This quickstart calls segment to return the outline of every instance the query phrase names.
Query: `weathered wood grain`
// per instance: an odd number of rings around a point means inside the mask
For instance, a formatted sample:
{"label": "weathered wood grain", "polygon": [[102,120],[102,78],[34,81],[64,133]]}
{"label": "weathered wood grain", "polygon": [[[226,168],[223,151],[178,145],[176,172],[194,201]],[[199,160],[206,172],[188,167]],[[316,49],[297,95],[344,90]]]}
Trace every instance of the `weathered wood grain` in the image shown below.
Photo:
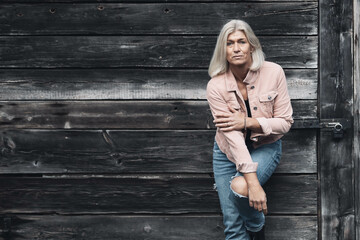
{"label": "weathered wood grain", "polygon": [[[100,215],[66,216],[44,215],[40,216],[34,215],[2,215],[0,218],[1,223],[9,222],[9,231],[4,225],[0,225],[0,236],[4,239],[12,239],[16,238],[25,239],[82,239],[116,239],[137,240],[141,239],[158,240],[178,240],[182,239],[191,240],[198,240],[200,236],[202,240],[224,240],[222,217],[217,215],[191,216],[134,216]],[[317,240],[317,223],[316,216],[268,216],[266,219],[266,237],[270,240]]]}
{"label": "weathered wood grain", "polygon": [[[353,121],[353,67],[352,22],[353,10],[352,1],[340,2],[335,3],[329,0],[320,0],[320,27],[320,50],[320,82],[323,82],[320,86],[320,119],[329,118],[343,118],[350,121]],[[321,231],[322,239],[331,240],[345,240],[355,239],[355,217],[354,213],[355,209],[354,202],[354,160],[352,154],[353,135],[352,131],[345,131],[343,139],[333,139],[332,133],[321,130],[320,135],[319,163],[321,164],[320,173],[321,203]]]}
{"label": "weathered wood grain", "polygon": [[[207,73],[207,70],[199,70],[189,69],[183,70],[173,69],[169,70],[165,69],[110,69],[4,69],[0,69],[0,100],[61,100],[132,99],[206,99],[206,86],[210,78]],[[290,97],[293,99],[317,99],[317,69],[285,69]]]}
{"label": "weathered wood grain", "polygon": [[[102,131],[98,130],[74,131],[19,130],[1,131],[1,138],[0,147],[1,151],[0,166],[0,173],[94,173],[98,172],[105,173],[156,173],[160,172],[165,173],[212,173],[212,153],[215,131],[149,131]],[[283,155],[280,163],[276,171],[278,173],[316,173],[316,130],[293,130],[283,137]]]}
{"label": "weathered wood grain", "polygon": [[[351,150],[351,133],[345,134],[344,139],[340,140],[334,140],[331,132],[321,131],[319,139],[320,150],[319,157],[321,168],[321,202],[322,235],[324,239],[355,239],[352,234],[355,234],[354,197],[353,186],[354,180]],[[343,213],[342,215],[338,215],[338,213]],[[335,223],[333,225],[329,223]]]}
{"label": "weathered wood grain", "polygon": [[[220,209],[217,192],[213,188],[214,178],[203,176],[179,176],[175,174],[168,174],[164,176],[128,176],[115,178],[102,176],[85,178],[68,177],[31,178],[27,177],[21,178],[6,177],[0,179],[0,213],[68,213],[77,214],[122,213],[126,214],[145,213],[165,213],[169,214],[192,213],[220,213]],[[269,214],[316,214],[317,202],[317,182],[315,174],[314,175],[273,176],[265,186],[267,194]]]}
{"label": "weathered wood grain", "polygon": [[[354,101],[353,109],[354,117],[354,130],[353,155],[354,161],[355,189],[360,189],[360,135],[360,45],[359,41],[360,31],[360,0],[355,0],[353,6],[355,10],[353,15],[354,21],[354,57],[354,95],[353,93]],[[355,231],[356,236],[360,236],[360,191],[355,191],[355,213],[356,233]]]}
{"label": "weathered wood grain", "polygon": [[271,239],[278,240],[282,239],[285,240],[289,239],[298,240],[317,240],[318,236],[317,217],[307,216],[278,216],[274,217],[270,216],[266,218],[266,224],[265,233],[266,239]]}
{"label": "weathered wood grain", "polygon": [[[167,67],[190,68],[207,68],[211,58],[216,41],[216,36],[18,36],[14,37],[8,36],[0,36],[0,68],[55,68],[59,67],[70,68],[90,68],[145,67]],[[285,68],[317,68],[317,37],[291,36],[284,37],[278,36],[260,37],[267,60],[278,63]]]}
{"label": "weathered wood grain", "polygon": [[[0,128],[38,128],[43,129],[60,128],[69,129],[92,128],[119,129],[126,129],[128,128],[137,129],[207,129],[214,128],[212,116],[207,101],[100,101],[20,101],[0,102]],[[310,100],[303,101],[293,101],[294,119],[298,119],[301,122],[316,118],[317,105],[316,101]],[[294,128],[304,128],[303,126],[294,124]]]}
{"label": "weathered wood grain", "polygon": [[317,134],[316,130],[304,129],[300,130],[292,130],[283,137],[282,142],[282,155],[281,162],[275,171],[278,173],[286,173],[290,172],[295,173],[317,173],[317,150],[316,146],[317,140]]}
{"label": "weathered wood grain", "polygon": [[100,34],[120,34],[124,35],[145,34],[218,34],[222,26],[231,19],[241,19],[247,21],[258,35],[273,35],[275,31],[277,35],[317,35],[317,3],[311,2],[275,3],[249,3],[245,4],[233,3],[187,3],[122,4],[102,3],[100,8],[99,3],[87,4],[38,4],[12,4],[1,6],[0,11],[0,32],[4,35],[37,35]]}
{"label": "weathered wood grain", "polygon": [[[101,2],[105,3],[108,2],[112,3],[116,2],[121,3],[135,3],[141,5],[139,4],[148,3],[160,3],[164,2],[169,3],[179,3],[206,2],[217,2],[220,0],[115,0],[117,1],[111,0],[102,0]],[[99,3],[99,7],[103,5],[98,1],[100,0],[43,0],[40,2],[45,3],[82,3],[80,2],[87,3]],[[304,1],[296,0],[247,0],[246,3],[255,2],[260,2],[264,3],[269,2],[318,2],[315,0],[302,0]],[[20,3],[37,3],[40,1],[36,0],[18,0],[15,2]],[[12,0],[2,0],[3,3],[14,3],[14,1]],[[233,0],[223,0],[220,2],[233,2]]]}

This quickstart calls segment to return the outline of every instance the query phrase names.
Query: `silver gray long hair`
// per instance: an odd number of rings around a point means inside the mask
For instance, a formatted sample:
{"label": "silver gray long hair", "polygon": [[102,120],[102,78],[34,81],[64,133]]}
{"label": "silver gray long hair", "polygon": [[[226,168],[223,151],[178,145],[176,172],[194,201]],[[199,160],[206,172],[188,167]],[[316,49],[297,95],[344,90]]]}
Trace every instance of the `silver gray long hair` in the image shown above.
{"label": "silver gray long hair", "polygon": [[245,34],[250,44],[254,49],[252,53],[252,64],[250,70],[256,71],[261,67],[265,59],[264,53],[263,53],[261,45],[258,39],[249,25],[245,21],[239,20],[232,20],[224,25],[217,39],[217,41],[211,61],[209,66],[208,73],[211,77],[218,75],[227,71],[228,69],[228,63],[226,57],[226,46],[228,35],[236,31],[243,31]]}

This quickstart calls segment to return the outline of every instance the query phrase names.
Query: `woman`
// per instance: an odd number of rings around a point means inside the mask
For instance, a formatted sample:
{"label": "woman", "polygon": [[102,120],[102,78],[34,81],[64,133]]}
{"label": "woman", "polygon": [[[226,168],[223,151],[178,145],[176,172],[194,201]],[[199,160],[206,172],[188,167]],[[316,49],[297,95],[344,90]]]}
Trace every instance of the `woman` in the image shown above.
{"label": "woman", "polygon": [[292,115],[292,108],[287,89],[285,74],[282,68],[277,64],[265,61],[260,42],[246,22],[239,20],[233,20],[224,25],[218,37],[215,49],[209,67],[209,74],[212,78],[207,85],[207,99],[214,118],[214,123],[217,128],[213,152],[213,166],[215,182],[220,201],[225,229],[226,240],[233,239],[239,240],[246,239],[264,239],[265,217],[267,210],[266,195],[262,186],[271,176],[278,164],[281,156],[281,137],[290,129],[293,122]]}

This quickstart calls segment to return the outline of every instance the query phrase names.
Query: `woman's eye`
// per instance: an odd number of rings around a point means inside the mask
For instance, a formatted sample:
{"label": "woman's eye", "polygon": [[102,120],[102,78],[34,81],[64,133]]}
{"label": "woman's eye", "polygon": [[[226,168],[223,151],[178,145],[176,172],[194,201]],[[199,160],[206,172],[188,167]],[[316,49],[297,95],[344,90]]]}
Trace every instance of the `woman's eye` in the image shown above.
{"label": "woman's eye", "polygon": [[228,42],[227,45],[228,46],[232,45],[234,43]]}

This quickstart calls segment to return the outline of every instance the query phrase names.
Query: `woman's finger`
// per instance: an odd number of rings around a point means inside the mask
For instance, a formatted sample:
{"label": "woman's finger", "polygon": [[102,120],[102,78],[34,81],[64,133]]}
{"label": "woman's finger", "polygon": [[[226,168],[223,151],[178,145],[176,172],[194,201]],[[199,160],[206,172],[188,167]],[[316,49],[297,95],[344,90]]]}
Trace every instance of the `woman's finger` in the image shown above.
{"label": "woman's finger", "polygon": [[236,113],[238,111],[233,108],[234,107],[229,106],[228,105],[229,110],[233,113]]}
{"label": "woman's finger", "polygon": [[221,129],[219,130],[226,131],[230,131],[234,129],[233,124],[232,124],[228,122],[229,123],[216,124],[215,126],[219,128]]}
{"label": "woman's finger", "polygon": [[255,200],[253,203],[254,206],[253,206],[255,210],[258,210],[258,204]]}
{"label": "woman's finger", "polygon": [[225,132],[234,130],[234,128],[232,127],[228,127],[226,128],[220,128],[221,131]]}
{"label": "woman's finger", "polygon": [[232,127],[233,125],[233,124],[229,122],[226,122],[222,123],[216,123],[215,126],[218,127]]}
{"label": "woman's finger", "polygon": [[267,204],[265,201],[262,205],[263,212],[266,216],[267,214],[268,211],[267,210]]}
{"label": "woman's finger", "polygon": [[220,118],[213,121],[215,123],[225,123],[230,121],[230,119],[228,118]]}
{"label": "woman's finger", "polygon": [[227,118],[233,115],[231,114],[222,113],[220,114],[215,114],[214,116],[218,118]]}

